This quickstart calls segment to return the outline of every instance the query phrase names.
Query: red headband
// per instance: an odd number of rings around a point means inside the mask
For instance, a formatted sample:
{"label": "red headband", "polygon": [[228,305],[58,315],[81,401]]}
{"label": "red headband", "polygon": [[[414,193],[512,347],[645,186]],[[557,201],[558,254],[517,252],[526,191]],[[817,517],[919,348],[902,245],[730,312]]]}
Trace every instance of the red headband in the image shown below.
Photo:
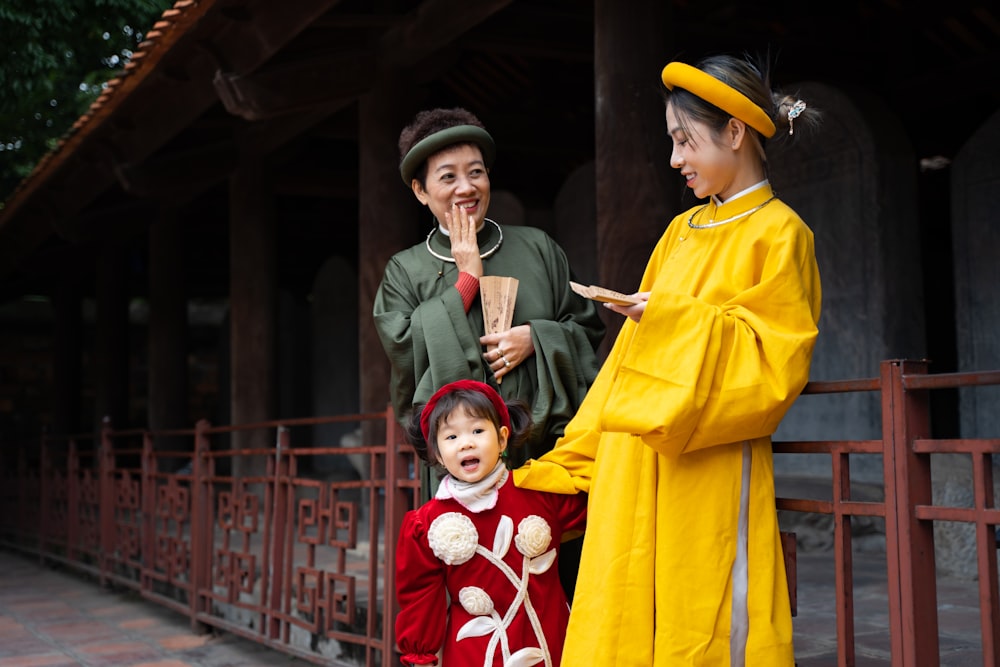
{"label": "red headband", "polygon": [[440,388],[429,400],[422,410],[420,420],[421,430],[425,440],[429,439],[430,426],[429,422],[431,415],[439,400],[445,395],[457,390],[469,390],[479,392],[489,399],[500,417],[501,425],[511,429],[509,411],[507,405],[499,394],[489,385],[473,380],[460,380],[448,384]]}

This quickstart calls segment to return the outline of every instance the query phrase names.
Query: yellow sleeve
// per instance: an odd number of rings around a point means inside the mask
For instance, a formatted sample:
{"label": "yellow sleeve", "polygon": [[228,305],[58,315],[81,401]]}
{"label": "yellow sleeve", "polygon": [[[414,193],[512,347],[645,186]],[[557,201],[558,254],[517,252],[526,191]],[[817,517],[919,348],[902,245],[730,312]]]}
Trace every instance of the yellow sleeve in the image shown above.
{"label": "yellow sleeve", "polygon": [[[710,446],[771,435],[807,381],[820,311],[820,284],[811,231],[796,218],[778,221],[767,229],[768,238],[735,236],[730,242],[715,249],[711,271],[705,271],[700,284],[688,294],[677,288],[679,266],[662,267],[650,283],[651,297],[629,346],[624,350],[597,429],[636,434],[660,453],[673,456]],[[662,261],[663,253],[656,253],[654,261]]]}
{"label": "yellow sleeve", "polygon": [[515,485],[522,488],[564,494],[574,494],[580,492],[589,492],[599,435],[595,432],[570,432],[574,419],[568,423],[566,434],[558,440],[555,447],[538,459],[530,459],[522,466],[513,471]]}
{"label": "yellow sleeve", "polygon": [[538,459],[530,459],[521,467],[513,471],[514,481],[518,487],[564,494],[571,494],[579,492],[589,492],[600,434],[591,427],[595,422],[588,418],[587,405],[591,395],[589,392],[576,416],[568,422],[564,435],[556,442],[555,447]]}
{"label": "yellow sleeve", "polygon": [[611,361],[617,358],[631,334],[632,329],[626,324],[620,332],[613,348],[573,418],[568,422],[563,436],[559,438],[553,449],[538,459],[532,459],[513,471],[515,484],[523,488],[566,494],[589,492],[593,473],[593,467],[601,437],[600,429],[601,413],[613,384],[615,363]]}

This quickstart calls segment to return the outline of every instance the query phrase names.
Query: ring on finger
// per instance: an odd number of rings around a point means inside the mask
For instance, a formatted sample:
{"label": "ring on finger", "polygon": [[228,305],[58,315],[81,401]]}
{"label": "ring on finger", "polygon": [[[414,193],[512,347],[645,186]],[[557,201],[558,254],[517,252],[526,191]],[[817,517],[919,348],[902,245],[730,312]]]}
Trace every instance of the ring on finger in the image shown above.
{"label": "ring on finger", "polygon": [[505,358],[504,359],[504,366],[509,368],[511,364],[510,365],[510,361]]}

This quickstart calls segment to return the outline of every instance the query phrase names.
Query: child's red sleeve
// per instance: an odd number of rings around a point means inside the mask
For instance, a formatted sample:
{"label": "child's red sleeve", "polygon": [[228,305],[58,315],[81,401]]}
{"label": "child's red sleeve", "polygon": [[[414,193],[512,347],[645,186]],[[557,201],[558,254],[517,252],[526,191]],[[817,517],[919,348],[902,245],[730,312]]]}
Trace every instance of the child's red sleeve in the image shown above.
{"label": "child's red sleeve", "polygon": [[437,663],[437,654],[443,645],[447,618],[447,602],[445,580],[445,564],[432,553],[427,538],[427,528],[419,518],[417,512],[410,511],[405,515],[398,542],[396,557],[396,578],[397,594],[400,610],[395,622],[396,641],[403,664],[432,665]]}

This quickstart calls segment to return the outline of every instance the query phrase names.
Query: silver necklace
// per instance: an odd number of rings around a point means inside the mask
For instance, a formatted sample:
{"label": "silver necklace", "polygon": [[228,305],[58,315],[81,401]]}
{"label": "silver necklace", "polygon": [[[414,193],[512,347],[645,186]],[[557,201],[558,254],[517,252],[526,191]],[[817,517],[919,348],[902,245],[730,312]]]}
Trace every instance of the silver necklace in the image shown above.
{"label": "silver necklace", "polygon": [[[493,255],[500,247],[503,241],[503,235],[501,226],[491,219],[485,218],[484,220],[493,224],[496,228],[499,234],[499,239],[493,247],[480,254],[480,259],[485,259]],[[438,253],[433,250],[430,243],[432,236],[438,231],[436,225],[429,233],[426,238],[425,244],[428,251],[431,255],[440,260],[454,264],[456,260],[452,257],[445,256]]]}
{"label": "silver necklace", "polygon": [[686,224],[692,229],[705,229],[720,226],[747,216],[759,210],[774,200],[777,196],[773,196],[762,203],[748,210],[731,217],[717,221],[710,218],[708,223],[697,225],[693,223],[693,218],[696,214],[705,209],[708,205],[703,206],[690,214]]}

